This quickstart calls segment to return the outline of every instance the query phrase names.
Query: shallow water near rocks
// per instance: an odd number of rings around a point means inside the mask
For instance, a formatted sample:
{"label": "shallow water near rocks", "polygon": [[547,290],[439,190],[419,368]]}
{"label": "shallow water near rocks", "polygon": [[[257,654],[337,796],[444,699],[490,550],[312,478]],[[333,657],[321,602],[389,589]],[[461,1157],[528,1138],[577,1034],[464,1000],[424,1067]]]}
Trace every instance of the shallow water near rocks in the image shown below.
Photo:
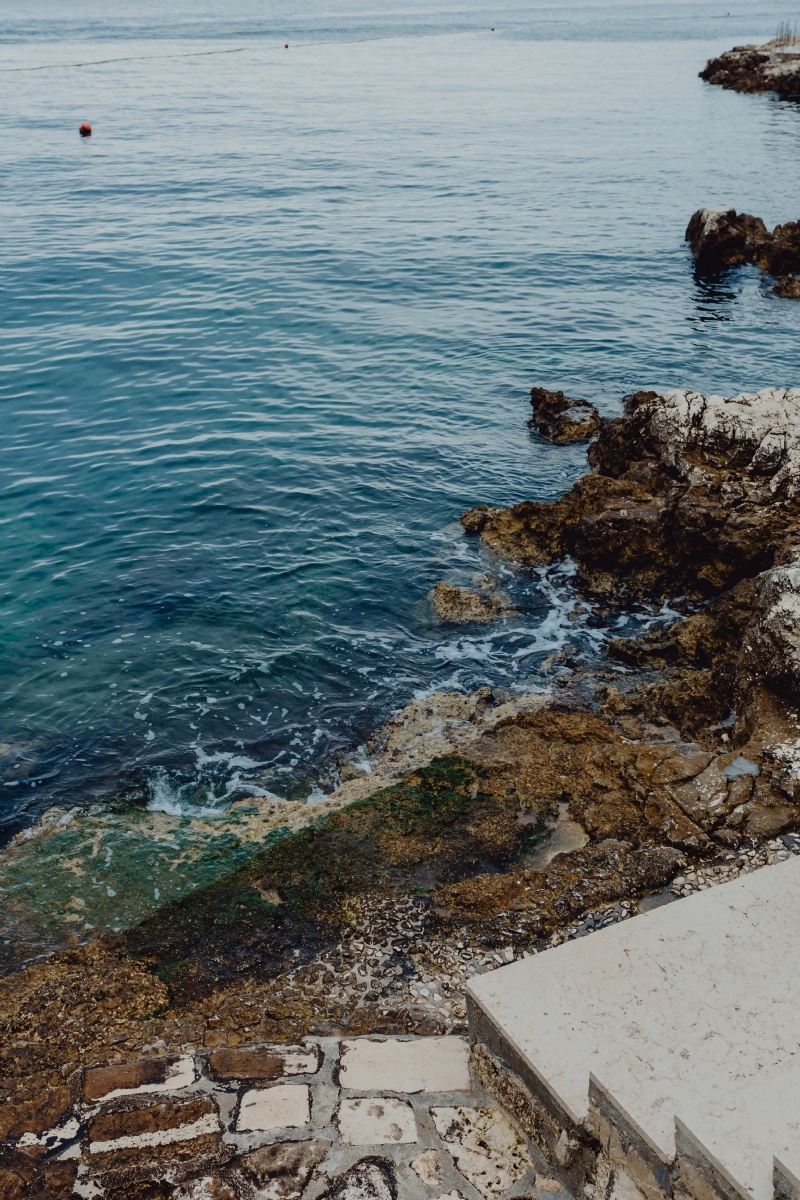
{"label": "shallow water near rocks", "polygon": [[[527,432],[527,390],[534,382],[586,397],[611,416],[627,390],[685,385],[718,392],[796,383],[800,305],[778,300],[754,269],[708,281],[695,278],[681,235],[694,208],[723,200],[774,223],[791,217],[800,109],[707,87],[696,76],[708,56],[735,43],[769,38],[790,7],[734,5],[726,18],[710,3],[479,7],[328,12],[309,3],[288,19],[271,5],[126,6],[125,14],[38,0],[0,18],[6,236],[0,293],[3,630],[0,826],[5,840],[51,807],[98,805],[97,821],[149,829],[155,811],[193,828],[220,819],[218,870],[239,853],[226,839],[231,803],[246,795],[303,797],[322,783],[332,750],[357,745],[377,723],[416,695],[490,685],[519,692],[548,685],[540,670],[554,650],[596,655],[607,638],[653,620],[652,612],[608,619],[576,603],[568,568],[519,576],[489,559],[453,525],[464,507],[559,495],[585,467],[585,448],[550,447]],[[467,583],[477,570],[496,575],[520,614],[479,630],[439,624],[425,597],[438,578]],[[92,121],[93,138],[78,138],[80,120]]]}

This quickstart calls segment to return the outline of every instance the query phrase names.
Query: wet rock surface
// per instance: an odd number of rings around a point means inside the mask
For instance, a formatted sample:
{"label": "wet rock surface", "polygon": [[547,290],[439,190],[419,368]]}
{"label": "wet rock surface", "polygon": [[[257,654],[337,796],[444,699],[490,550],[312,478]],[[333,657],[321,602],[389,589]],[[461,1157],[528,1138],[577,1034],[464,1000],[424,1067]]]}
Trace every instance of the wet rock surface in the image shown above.
{"label": "wet rock surface", "polygon": [[773,92],[785,99],[795,99],[800,97],[800,53],[796,43],[781,38],[760,46],[750,44],[734,48],[709,61],[699,74],[700,78],[714,85],[744,93]]}
{"label": "wet rock surface", "polygon": [[508,596],[492,582],[486,574],[479,574],[474,577],[475,587],[471,588],[454,585],[442,580],[436,584],[430,596],[435,612],[442,620],[460,624],[474,623],[479,624],[488,624],[500,616],[514,611],[514,605]]}
{"label": "wet rock surface", "polygon": [[792,273],[800,269],[800,225],[795,220],[779,225],[770,232],[760,218],[737,212],[731,207],[718,206],[699,209],[691,218],[685,234],[699,271],[706,273],[713,273],[729,267],[750,263],[779,278],[773,289],[780,296],[795,298],[798,286]]}
{"label": "wet rock surface", "polygon": [[[503,700],[484,689],[470,696],[441,695],[414,702],[375,736],[334,803],[319,806],[312,821],[287,830],[226,876],[168,904],[128,931],[55,955],[0,983],[0,1119],[7,1146],[3,1169],[45,1188],[40,1167],[17,1144],[24,1133],[48,1164],[68,1144],[75,1103],[114,1104],[121,1131],[104,1138],[120,1187],[131,1185],[123,1114],[148,1108],[147,1121],[160,1121],[167,1101],[156,1090],[194,1073],[191,1056],[202,1052],[202,1084],[236,1095],[236,1104],[164,1116],[146,1161],[175,1164],[170,1186],[182,1197],[235,1194],[222,1127],[243,1138],[274,1136],[270,1089],[299,1086],[296,1120],[316,1122],[324,1064],[303,1038],[459,1034],[466,1029],[465,984],[475,975],[646,911],[800,850],[800,537],[798,533],[800,391],[767,390],[730,399],[686,392],[638,393],[626,398],[624,416],[604,422],[589,455],[592,471],[556,502],[470,510],[463,523],[498,553],[529,566],[570,553],[584,592],[611,606],[630,596],[664,614],[644,637],[612,641],[607,660],[586,664],[566,653],[552,657],[552,695]],[[408,1171],[419,1184],[438,1173],[426,1146],[405,1140],[431,1125],[401,1093],[401,1103],[370,1114],[353,1104],[347,1120],[400,1132],[379,1147],[383,1156],[408,1148]],[[355,1158],[313,1192],[396,1186],[365,1170],[347,1177]],[[435,1185],[445,1195],[472,1186],[448,1176]],[[284,1195],[275,1163],[269,1194]],[[215,1191],[200,1191],[200,1176],[214,1180]]]}
{"label": "wet rock surface", "polygon": [[530,392],[533,415],[529,423],[529,427],[538,431],[541,436],[547,440],[558,443],[568,443],[587,440],[597,435],[600,428],[600,417],[595,407],[585,400],[568,398],[563,391],[553,392],[543,388],[535,387]]}

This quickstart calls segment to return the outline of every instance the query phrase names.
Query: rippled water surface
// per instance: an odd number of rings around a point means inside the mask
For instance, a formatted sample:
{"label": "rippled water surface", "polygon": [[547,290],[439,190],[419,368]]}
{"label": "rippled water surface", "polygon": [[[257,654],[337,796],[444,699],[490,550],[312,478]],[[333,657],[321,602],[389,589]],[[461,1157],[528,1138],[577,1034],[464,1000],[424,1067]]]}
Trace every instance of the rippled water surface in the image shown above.
{"label": "rippled water surface", "polygon": [[[795,10],[787,3],[642,3],[373,6],[338,13],[310,0],[285,16],[275,3],[79,5],[38,0],[0,14],[4,217],[0,297],[2,697],[0,820],[6,838],[51,805],[114,801],[144,791],[156,807],[213,806],[255,776],[279,794],[308,794],[333,749],[354,745],[383,717],[424,690],[534,686],[543,657],[569,641],[589,650],[605,636],[590,612],[574,613],[568,571],[503,578],[522,615],[483,629],[439,625],[425,599],[434,581],[496,568],[452,524],[468,505],[557,496],[584,467],[585,450],[547,447],[526,431],[530,385],[562,386],[613,414],[626,390],[680,386],[727,391],[798,383],[799,305],[776,299],[753,269],[708,282],[695,279],[681,235],[698,205],[724,200],[773,222],[796,217],[800,110],[769,98],[724,94],[696,78],[707,56],[738,42],[767,39]],[[92,121],[93,138],[78,138],[79,121]]]}

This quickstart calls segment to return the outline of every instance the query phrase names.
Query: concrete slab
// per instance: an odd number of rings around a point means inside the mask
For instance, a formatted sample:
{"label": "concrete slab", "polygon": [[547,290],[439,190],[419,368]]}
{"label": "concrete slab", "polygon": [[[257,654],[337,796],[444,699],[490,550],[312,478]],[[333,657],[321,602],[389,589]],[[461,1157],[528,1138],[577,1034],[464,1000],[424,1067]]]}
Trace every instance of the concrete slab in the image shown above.
{"label": "concrete slab", "polygon": [[238,1131],[271,1131],[284,1128],[296,1128],[305,1126],[310,1121],[310,1097],[308,1084],[285,1084],[261,1089],[252,1089],[246,1092],[242,1098],[236,1127]]}
{"label": "concrete slab", "polygon": [[565,1118],[579,1124],[587,1116],[589,1075],[593,1073],[636,1127],[635,1132],[665,1164],[675,1155],[675,1117],[710,1101],[721,1103],[736,1089],[744,1102],[761,1072],[777,1072],[794,1056],[800,1072],[800,1008],[797,981],[800,976],[800,941],[796,935],[800,906],[800,859],[793,858],[472,980],[468,992],[473,1005]]}
{"label": "concrete slab", "polygon": [[689,1106],[676,1115],[678,1149],[684,1142],[692,1146],[696,1162],[706,1158],[709,1164],[727,1179],[734,1191],[744,1200],[772,1200],[774,1156],[788,1160],[800,1158],[800,1065],[795,1054],[777,1071],[763,1071],[760,1076],[727,1095],[712,1095],[700,1101],[690,1111]]}
{"label": "concrete slab", "polygon": [[467,1039],[456,1037],[431,1037],[423,1041],[383,1040],[366,1038],[343,1041],[340,1068],[340,1084],[347,1089],[366,1091],[376,1090],[412,1093],[424,1091],[439,1092],[464,1090],[469,1091],[471,1087],[468,1064],[469,1048]]}
{"label": "concrete slab", "polygon": [[361,1146],[417,1143],[418,1133],[413,1109],[407,1102],[392,1098],[374,1097],[361,1099],[343,1099],[338,1112],[338,1127],[341,1141],[346,1145]]}

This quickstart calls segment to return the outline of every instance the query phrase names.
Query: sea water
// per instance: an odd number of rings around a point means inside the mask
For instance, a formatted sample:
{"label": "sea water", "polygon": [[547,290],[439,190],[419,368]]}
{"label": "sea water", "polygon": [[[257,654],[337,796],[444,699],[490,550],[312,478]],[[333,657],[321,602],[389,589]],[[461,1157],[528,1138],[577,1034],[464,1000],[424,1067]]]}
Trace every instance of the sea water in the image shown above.
{"label": "sea water", "polygon": [[[613,415],[630,389],[685,387],[725,392],[799,383],[800,305],[777,299],[754,268],[710,280],[696,278],[682,235],[693,210],[725,202],[774,222],[796,217],[800,109],[767,96],[736,96],[697,79],[707,57],[737,43],[767,40],[796,11],[784,0],[550,4],[536,3],[328,6],[314,0],[291,7],[245,0],[116,4],[35,0],[0,11],[3,212],[0,311],[2,666],[0,829],[4,841],[54,805],[114,816],[131,804],[163,814],[210,817],[244,792],[301,798],[331,785],[333,752],[354,747],[387,715],[425,692],[492,686],[514,692],[542,686],[542,665],[556,649],[598,653],[608,635],[654,619],[647,609],[612,621],[575,601],[569,565],[523,574],[488,559],[456,524],[465,507],[559,496],[585,468],[585,447],[551,447],[526,430],[531,385],[563,388]],[[520,613],[486,628],[438,623],[426,596],[440,577],[462,583],[488,569],[511,594]]]}

